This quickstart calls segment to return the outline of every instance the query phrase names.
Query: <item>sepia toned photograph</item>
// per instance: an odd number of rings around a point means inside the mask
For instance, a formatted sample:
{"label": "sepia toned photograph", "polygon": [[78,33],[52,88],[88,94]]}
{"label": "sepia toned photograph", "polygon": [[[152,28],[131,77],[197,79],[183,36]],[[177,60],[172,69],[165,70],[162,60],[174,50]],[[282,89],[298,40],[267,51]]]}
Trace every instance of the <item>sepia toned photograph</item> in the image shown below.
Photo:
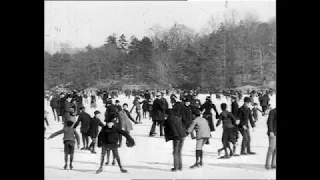
{"label": "sepia toned photograph", "polygon": [[187,1],[44,1],[44,157],[44,179],[51,180],[137,179],[262,179],[276,179],[276,127],[277,123],[276,98],[276,0],[231,1],[213,0],[200,1],[189,0]]}

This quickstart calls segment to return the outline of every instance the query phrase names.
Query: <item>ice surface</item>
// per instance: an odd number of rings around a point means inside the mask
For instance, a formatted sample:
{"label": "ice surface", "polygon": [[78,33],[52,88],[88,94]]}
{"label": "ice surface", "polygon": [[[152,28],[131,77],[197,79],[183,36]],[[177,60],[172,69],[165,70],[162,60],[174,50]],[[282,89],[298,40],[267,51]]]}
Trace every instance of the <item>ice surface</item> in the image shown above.
{"label": "ice surface", "polygon": [[[203,149],[204,155],[204,167],[195,169],[189,169],[189,166],[193,165],[195,161],[195,149],[196,141],[191,139],[190,136],[187,137],[182,151],[183,165],[183,172],[169,172],[173,166],[172,145],[172,141],[165,142],[164,138],[159,136],[159,127],[156,127],[157,136],[153,137],[148,137],[152,122],[147,119],[142,119],[143,124],[133,125],[134,129],[130,132],[137,144],[132,148],[127,148],[124,143],[119,150],[122,165],[129,173],[121,173],[118,166],[104,166],[103,172],[96,174],[96,170],[99,169],[101,148],[96,148],[97,154],[92,154],[88,151],[75,150],[74,160],[73,164],[74,170],[63,170],[64,158],[62,134],[50,140],[45,140],[45,179],[140,179],[154,179],[158,178],[169,179],[231,179],[276,179],[276,170],[270,170],[268,171],[264,169],[264,165],[268,146],[267,128],[266,124],[267,116],[262,116],[259,113],[259,121],[256,125],[255,131],[251,133],[251,149],[258,154],[253,155],[234,157],[230,159],[217,159],[217,149],[222,147],[221,139],[223,127],[219,126],[216,131],[211,133],[210,145],[205,145]],[[54,121],[52,111],[48,102],[45,102],[45,108],[49,113],[48,118],[50,127],[48,127],[45,136],[47,137],[56,131],[62,128],[62,124]],[[226,101],[229,111],[231,102],[222,97],[220,101],[215,99],[213,94],[212,99],[220,113],[220,104]],[[129,103],[129,109],[132,107],[133,97],[129,99],[123,95],[119,95],[120,104]],[[98,109],[103,113],[106,111],[100,98],[97,101]],[[242,138],[240,135],[236,153],[239,155]],[[274,109],[276,95],[272,95],[270,104]],[[88,113],[92,116],[94,111],[90,109],[89,104],[85,104]],[[207,95],[200,94],[199,98],[203,104]],[[132,116],[135,118],[136,114],[133,110]],[[77,131],[81,137],[79,128],[78,126]],[[82,148],[82,140],[79,147]],[[166,97],[169,103],[169,97]],[[244,103],[240,102],[240,106]]]}

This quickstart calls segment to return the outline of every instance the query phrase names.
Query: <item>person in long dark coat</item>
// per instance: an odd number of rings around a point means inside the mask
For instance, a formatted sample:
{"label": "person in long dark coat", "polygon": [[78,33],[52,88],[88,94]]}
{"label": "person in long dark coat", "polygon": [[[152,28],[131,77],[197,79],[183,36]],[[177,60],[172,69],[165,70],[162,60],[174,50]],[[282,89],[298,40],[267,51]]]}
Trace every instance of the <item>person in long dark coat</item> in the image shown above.
{"label": "person in long dark coat", "polygon": [[185,129],[188,129],[192,122],[193,118],[192,107],[190,105],[191,103],[189,99],[187,98],[185,98],[183,99],[184,103],[181,107],[181,116],[183,124]]}
{"label": "person in long dark coat", "polygon": [[[276,169],[276,138],[277,130],[276,126],[277,122],[277,115],[276,108],[275,108],[270,111],[269,116],[267,121],[267,125],[268,129],[267,133],[269,140],[269,146],[266,159],[265,168],[268,169]],[[270,165],[270,160],[272,157],[271,164],[271,168]]]}
{"label": "person in long dark coat", "polygon": [[62,92],[60,95],[59,105],[60,103],[60,111],[59,115],[61,116],[62,120],[62,125],[65,121],[65,116],[64,118],[65,111],[65,107],[64,109],[66,98],[66,97]]}
{"label": "person in long dark coat", "polygon": [[159,123],[160,129],[160,136],[163,136],[163,125],[165,118],[165,106],[161,100],[161,94],[159,93],[157,93],[156,98],[153,103],[152,108],[153,112],[152,113],[152,119],[153,123],[149,134],[150,137],[155,135],[156,134],[155,131],[156,123]]}
{"label": "person in long dark coat", "polygon": [[51,106],[54,117],[54,121],[55,120],[57,119],[59,123],[59,115],[57,110],[58,106],[58,97],[57,95],[53,95],[55,96],[51,99],[50,103],[50,107]]}
{"label": "person in long dark coat", "polygon": [[268,96],[268,94],[263,95],[260,99],[259,97],[260,105],[262,108],[262,109],[263,115],[262,113],[263,117],[266,113],[267,108],[270,100]]}
{"label": "person in long dark coat", "polygon": [[[256,154],[255,153],[251,151],[250,144],[251,139],[249,131],[249,121],[253,129],[255,126],[255,124],[253,120],[251,109],[249,107],[249,103],[250,105],[251,101],[249,97],[245,97],[244,100],[244,105],[239,108],[238,115],[237,117],[240,119],[240,125],[239,123],[240,131],[241,133],[243,138],[241,148],[241,155],[254,154]],[[246,151],[247,149],[247,153]]]}
{"label": "person in long dark coat", "polygon": [[207,96],[206,99],[205,103],[202,105],[201,105],[200,109],[201,113],[204,109],[203,115],[203,119],[204,118],[208,121],[211,132],[215,131],[214,122],[213,118],[212,117],[211,109],[213,109],[215,111],[216,115],[216,119],[217,119],[219,118],[219,114],[217,110],[215,105],[212,102],[210,96]]}
{"label": "person in long dark coat", "polygon": [[75,130],[79,124],[80,122],[81,124],[81,126],[80,131],[82,135],[83,147],[82,146],[81,150],[89,150],[89,132],[90,122],[91,118],[89,114],[85,112],[85,107],[80,107],[80,113],[78,117],[78,119],[74,126]]}
{"label": "person in long dark coat", "polygon": [[100,111],[96,111],[94,112],[94,116],[90,121],[89,130],[89,134],[91,138],[92,141],[90,145],[89,146],[89,150],[91,150],[91,153],[96,154],[95,149],[96,139],[98,135],[99,130],[98,128],[99,126],[102,127],[104,126],[102,122],[101,123],[100,118],[101,114]]}
{"label": "person in long dark coat", "polygon": [[231,97],[231,103],[232,101],[231,106],[231,112],[236,119],[238,115],[239,104],[238,106],[237,98],[234,96]]}
{"label": "person in long dark coat", "polygon": [[64,100],[64,126],[66,126],[66,123],[65,122],[70,121],[70,113],[72,113],[71,110],[71,102],[72,98],[71,95],[67,95],[65,102]]}
{"label": "person in long dark coat", "polygon": [[186,131],[182,123],[179,110],[178,108],[175,108],[168,111],[168,116],[164,124],[165,137],[166,141],[167,142],[171,140],[173,140],[173,149],[174,167],[170,170],[173,171],[182,170],[182,154],[181,154],[185,138],[187,136]]}

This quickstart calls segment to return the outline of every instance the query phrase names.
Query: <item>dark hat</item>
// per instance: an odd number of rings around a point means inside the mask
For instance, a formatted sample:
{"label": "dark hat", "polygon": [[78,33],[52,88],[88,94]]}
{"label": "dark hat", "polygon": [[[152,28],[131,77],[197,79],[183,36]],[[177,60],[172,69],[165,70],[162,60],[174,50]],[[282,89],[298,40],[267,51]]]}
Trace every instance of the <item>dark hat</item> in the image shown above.
{"label": "dark hat", "polygon": [[94,115],[100,114],[101,112],[97,110],[95,112],[94,110]]}
{"label": "dark hat", "polygon": [[114,120],[116,117],[116,115],[114,114],[109,114],[106,122],[114,122]]}
{"label": "dark hat", "polygon": [[211,100],[211,98],[212,97],[208,96],[207,95],[206,100]]}
{"label": "dark hat", "polygon": [[251,102],[251,99],[249,97],[245,97],[244,100],[244,102]]}
{"label": "dark hat", "polygon": [[118,103],[121,101],[117,100],[114,102]]}
{"label": "dark hat", "polygon": [[254,106],[259,104],[256,103],[253,104]]}
{"label": "dark hat", "polygon": [[195,116],[200,116],[200,114],[201,114],[199,109],[194,109],[193,112],[193,114],[197,115]]}

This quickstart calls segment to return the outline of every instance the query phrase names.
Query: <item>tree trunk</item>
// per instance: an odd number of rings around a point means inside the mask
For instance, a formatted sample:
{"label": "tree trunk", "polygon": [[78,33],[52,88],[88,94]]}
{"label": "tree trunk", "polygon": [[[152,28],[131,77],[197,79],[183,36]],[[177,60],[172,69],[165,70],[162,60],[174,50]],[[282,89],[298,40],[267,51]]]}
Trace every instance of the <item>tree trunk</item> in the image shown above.
{"label": "tree trunk", "polygon": [[264,81],[263,74],[263,62],[262,51],[262,47],[260,43],[260,53],[261,67],[261,71],[262,85]]}

